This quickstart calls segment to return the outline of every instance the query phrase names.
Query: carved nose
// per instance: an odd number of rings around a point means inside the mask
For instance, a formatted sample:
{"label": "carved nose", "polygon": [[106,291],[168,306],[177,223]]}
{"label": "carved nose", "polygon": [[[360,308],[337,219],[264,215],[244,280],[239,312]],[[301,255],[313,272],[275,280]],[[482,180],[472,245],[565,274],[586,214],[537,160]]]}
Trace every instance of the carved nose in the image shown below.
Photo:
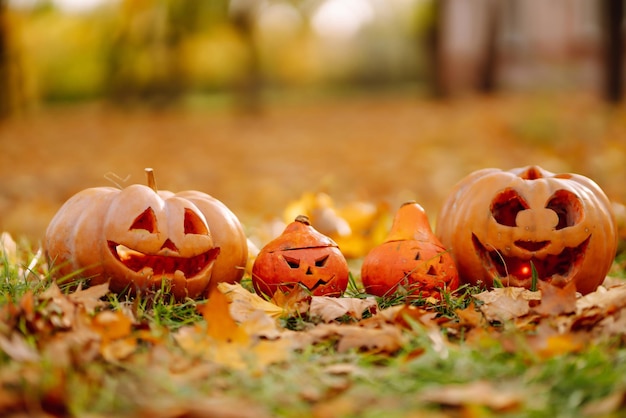
{"label": "carved nose", "polygon": [[161,248],[161,250],[166,249],[168,249],[174,252],[179,252],[179,251],[175,244],[168,238],[164,243]]}
{"label": "carved nose", "polygon": [[555,229],[558,224],[558,216],[555,211],[545,208],[543,209],[527,209],[519,212],[516,217],[516,225],[519,227],[531,232],[539,230],[550,230]]}

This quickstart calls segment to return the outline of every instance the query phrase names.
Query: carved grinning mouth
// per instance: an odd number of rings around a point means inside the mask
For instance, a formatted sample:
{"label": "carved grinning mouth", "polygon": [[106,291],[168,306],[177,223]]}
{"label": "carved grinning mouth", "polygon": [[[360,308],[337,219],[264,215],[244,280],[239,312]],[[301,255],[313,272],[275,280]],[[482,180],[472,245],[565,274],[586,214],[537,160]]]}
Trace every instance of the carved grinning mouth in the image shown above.
{"label": "carved grinning mouth", "polygon": [[308,291],[313,292],[320,287],[328,284],[333,280],[335,276],[333,276],[328,280],[319,279],[310,287],[301,281],[295,282],[289,282],[281,283],[280,286],[285,289],[288,290],[294,289],[297,286],[301,286],[308,290]]}
{"label": "carved grinning mouth", "polygon": [[192,278],[209,267],[216,259],[220,252],[220,248],[214,248],[195,256],[190,257],[167,256],[146,254],[108,240],[109,249],[116,259],[129,269],[135,272],[144,272],[148,275],[170,276],[174,276],[177,272],[181,272],[185,278]]}
{"label": "carved grinning mouth", "polygon": [[312,292],[313,291],[317,289],[318,287],[323,286],[331,282],[334,278],[334,276],[329,279],[330,280],[325,281],[321,279],[320,279],[311,287],[307,287],[308,290]]}
{"label": "carved grinning mouth", "polygon": [[549,241],[534,242],[530,241],[516,241],[514,245],[528,251],[528,257],[513,257],[507,256],[496,250],[488,250],[473,233],[472,238],[475,249],[481,260],[484,267],[493,278],[508,278],[517,285],[530,281],[532,277],[531,262],[536,271],[538,279],[547,282],[556,282],[568,276],[579,266],[589,242],[590,236],[576,247],[566,247],[561,253],[554,255],[549,254],[541,257],[534,256],[533,253],[542,249],[549,245]]}

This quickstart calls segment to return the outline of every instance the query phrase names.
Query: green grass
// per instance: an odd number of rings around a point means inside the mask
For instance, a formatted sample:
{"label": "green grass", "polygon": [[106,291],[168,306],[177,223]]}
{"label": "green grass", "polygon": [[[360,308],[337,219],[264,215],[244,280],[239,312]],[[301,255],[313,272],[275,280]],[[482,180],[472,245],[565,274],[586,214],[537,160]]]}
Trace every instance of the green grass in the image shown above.
{"label": "green grass", "polygon": [[[391,355],[352,351],[339,353],[333,340],[310,346],[293,353],[289,361],[272,365],[265,369],[233,369],[185,354],[168,334],[202,321],[195,301],[174,302],[165,288],[136,298],[108,295],[103,299],[108,310],[127,310],[133,313],[135,330],[147,329],[161,336],[158,343],[142,342],[131,357],[118,361],[107,361],[96,355],[94,361],[80,361],[80,351],[67,350],[77,358],[59,359],[54,350],[39,353],[38,359],[18,361],[6,354],[0,344],[0,399],[11,401],[0,404],[0,415],[45,413],[57,416],[135,416],[139,414],[159,416],[180,416],[181,411],[194,411],[202,416],[236,413],[240,416],[274,416],[295,417],[318,416],[363,417],[449,416],[456,417],[618,417],[623,409],[604,414],[600,408],[592,408],[593,414],[583,414],[584,409],[609,396],[626,394],[626,346],[621,338],[588,345],[580,352],[541,358],[521,342],[513,350],[489,333],[480,342],[457,340],[442,347],[433,343],[432,331],[418,324],[405,332],[406,342],[398,352]],[[26,251],[15,264],[5,256],[0,261],[0,308],[3,312],[29,292],[38,295],[53,285],[36,253]],[[518,395],[519,405],[502,410],[467,403],[450,407],[430,402],[422,395],[449,385],[466,384],[479,381],[489,382],[496,393],[508,393]],[[456,320],[456,311],[467,307],[478,288],[465,286],[454,292],[444,292],[438,303],[412,298],[411,303],[450,320]],[[5,339],[14,331],[23,336],[27,347],[37,351],[41,345],[37,333],[3,314],[0,335]],[[314,326],[307,318],[282,318],[286,327],[296,330]],[[350,278],[349,296],[363,296],[356,278]],[[401,296],[379,300],[382,307],[407,302]],[[34,311],[47,313],[51,306],[39,306]],[[60,329],[44,337],[53,339]],[[513,336],[523,331],[509,329]],[[624,274],[620,263],[617,272]],[[70,293],[70,286],[61,289]]]}

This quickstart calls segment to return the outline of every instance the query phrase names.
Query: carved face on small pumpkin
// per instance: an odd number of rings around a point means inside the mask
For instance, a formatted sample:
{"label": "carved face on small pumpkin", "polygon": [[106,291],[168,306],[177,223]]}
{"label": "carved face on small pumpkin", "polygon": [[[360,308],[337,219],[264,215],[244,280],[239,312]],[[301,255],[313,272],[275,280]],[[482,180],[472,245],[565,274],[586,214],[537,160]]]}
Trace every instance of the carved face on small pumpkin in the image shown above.
{"label": "carved face on small pumpkin", "polygon": [[334,241],[315,230],[310,224],[307,217],[299,215],[294,222],[288,225],[283,233],[260,250],[252,269],[252,280],[255,290],[259,293],[271,296],[279,289],[287,291],[298,285],[303,286],[316,296],[340,296],[347,287],[349,271],[346,261]]}
{"label": "carved face on small pumpkin", "polygon": [[481,282],[490,288],[495,280],[499,280],[505,285],[530,288],[534,268],[538,279],[559,286],[574,282],[578,291],[584,294],[594,291],[604,279],[614,259],[617,242],[615,222],[610,203],[600,188],[588,178],[575,174],[555,174],[537,167],[527,167],[508,171],[489,169],[477,171],[457,184],[440,213],[437,225],[437,234],[445,246],[451,250],[463,282],[476,283]]}
{"label": "carved face on small pumpkin", "polygon": [[56,278],[80,272],[83,277],[89,277],[91,285],[108,282],[112,291],[121,292],[127,289],[132,292],[161,287],[163,281],[170,285],[172,294],[178,299],[206,295],[210,286],[219,281],[236,281],[241,278],[247,258],[247,240],[240,225],[232,213],[220,202],[203,193],[192,191],[175,194],[167,191],[157,191],[150,187],[141,185],[132,185],[122,190],[111,188],[91,188],[78,193],[68,200],[54,217],[46,232],[46,250],[48,258],[56,267],[53,271]]}
{"label": "carved face on small pumpkin", "polygon": [[454,290],[458,288],[459,282],[458,273],[451,256],[433,233],[424,209],[415,202],[407,202],[400,207],[395,216],[390,232],[383,243],[373,248],[367,255],[363,261],[361,272],[361,279],[367,292],[377,296],[390,296],[401,286],[408,292],[407,297],[412,298],[425,298],[432,297],[439,298],[443,289]]}

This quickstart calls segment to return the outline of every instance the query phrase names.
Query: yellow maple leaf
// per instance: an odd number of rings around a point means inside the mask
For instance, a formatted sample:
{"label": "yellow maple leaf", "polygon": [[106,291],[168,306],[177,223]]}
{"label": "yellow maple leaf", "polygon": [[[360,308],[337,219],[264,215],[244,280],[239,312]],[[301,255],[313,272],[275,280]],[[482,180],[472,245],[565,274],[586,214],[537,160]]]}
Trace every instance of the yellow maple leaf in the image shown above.
{"label": "yellow maple leaf", "polygon": [[218,284],[217,288],[224,296],[230,304],[230,313],[236,321],[242,322],[259,310],[274,318],[280,317],[284,312],[283,308],[264,299],[258,295],[249,291],[238,283],[231,284],[223,282]]}
{"label": "yellow maple leaf", "polygon": [[[290,340],[280,338],[275,335],[276,339],[270,341],[257,338],[252,334],[263,322],[251,315],[241,324],[237,323],[230,313],[228,297],[218,290],[211,293],[207,302],[198,308],[206,322],[205,326],[199,324],[181,329],[174,336],[178,344],[188,353],[230,368],[238,369],[247,368],[262,369],[270,364],[287,359],[292,349],[292,344]],[[263,311],[256,309],[257,316]]]}
{"label": "yellow maple leaf", "polygon": [[131,333],[132,327],[132,320],[121,311],[115,311],[115,312],[107,310],[99,313],[93,318],[91,328],[100,335],[103,341],[105,342],[126,337]]}
{"label": "yellow maple leaf", "polygon": [[208,301],[197,308],[202,315],[206,322],[206,335],[216,341],[231,343],[244,344],[249,343],[249,337],[245,331],[238,325],[231,315],[229,309],[229,302],[226,296],[220,291],[213,291],[210,295]]}

